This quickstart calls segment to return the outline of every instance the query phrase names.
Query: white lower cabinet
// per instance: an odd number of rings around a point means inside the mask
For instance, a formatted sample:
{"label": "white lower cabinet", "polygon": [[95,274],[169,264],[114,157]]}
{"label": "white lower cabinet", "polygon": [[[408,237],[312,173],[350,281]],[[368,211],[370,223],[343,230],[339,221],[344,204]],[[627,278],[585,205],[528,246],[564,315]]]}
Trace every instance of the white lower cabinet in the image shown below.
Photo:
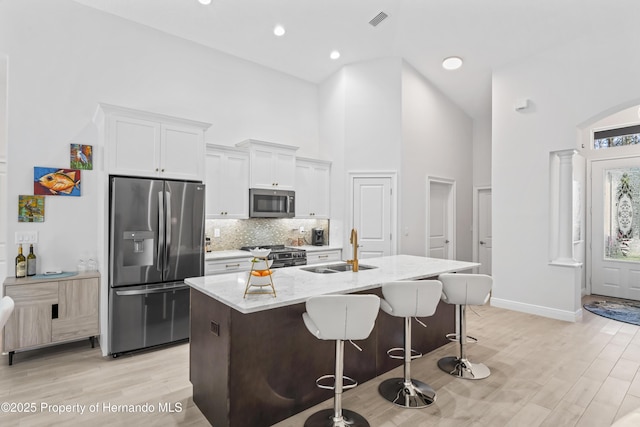
{"label": "white lower cabinet", "polygon": [[205,260],[205,275],[211,275],[229,273],[246,271],[250,271],[252,266],[251,257],[231,258],[209,260]]}
{"label": "white lower cabinet", "polygon": [[307,265],[317,264],[331,262],[337,262],[341,261],[342,254],[342,249],[326,249],[328,250],[311,251],[307,251]]}
{"label": "white lower cabinet", "polygon": [[9,353],[9,364],[13,364],[13,356],[16,351],[28,350],[64,342],[89,338],[93,347],[95,337],[99,335],[99,273],[88,272],[62,279],[7,278],[4,282],[4,294],[14,299],[15,307],[4,328],[3,350]]}

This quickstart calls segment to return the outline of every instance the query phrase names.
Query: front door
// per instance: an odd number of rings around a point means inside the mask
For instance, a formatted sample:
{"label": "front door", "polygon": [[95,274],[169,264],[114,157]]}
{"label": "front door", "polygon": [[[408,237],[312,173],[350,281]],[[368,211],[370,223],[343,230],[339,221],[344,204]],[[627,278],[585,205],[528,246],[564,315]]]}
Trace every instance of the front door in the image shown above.
{"label": "front door", "polygon": [[455,212],[453,204],[454,196],[454,183],[445,181],[429,179],[429,194],[428,198],[429,202],[428,215],[428,256],[433,258],[448,259],[452,259],[455,257],[454,238]]}
{"label": "front door", "polygon": [[358,231],[359,247],[359,258],[367,258],[392,255],[392,196],[391,198],[392,181],[390,177],[354,177],[353,182],[353,227]]}
{"label": "front door", "polygon": [[592,162],[591,189],[592,198],[591,289],[592,294],[640,300],[640,158],[626,158],[622,159],[597,161]]}

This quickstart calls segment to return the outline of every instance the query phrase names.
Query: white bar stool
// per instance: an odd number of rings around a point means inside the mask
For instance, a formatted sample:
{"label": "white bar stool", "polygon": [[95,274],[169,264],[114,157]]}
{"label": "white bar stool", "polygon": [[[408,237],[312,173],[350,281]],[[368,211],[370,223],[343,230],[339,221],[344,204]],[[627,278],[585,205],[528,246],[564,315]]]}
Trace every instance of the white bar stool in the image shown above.
{"label": "white bar stool", "polygon": [[[344,341],[367,339],[373,329],[380,305],[380,298],[375,295],[323,295],[309,298],[306,304],[306,312],[302,314],[304,322],[309,331],[320,340],[336,340],[335,357],[335,375],[326,375],[315,380],[319,388],[334,389],[334,408],[320,411],[310,416],[305,422],[304,427],[326,426],[331,427],[348,427],[370,426],[365,418],[353,411],[342,409],[342,396],[343,390],[355,387],[358,383],[351,378],[343,376],[344,360]],[[321,380],[334,378],[334,384],[330,386],[321,384]],[[349,380],[350,384],[344,386],[343,379]],[[363,351],[359,347],[352,342],[357,349]]]}
{"label": "white bar stool", "polygon": [[[411,378],[410,368],[412,359],[418,358],[423,355],[411,349],[411,318],[414,317],[424,327],[427,326],[416,317],[425,317],[433,315],[441,298],[442,290],[442,283],[437,280],[423,280],[419,281],[401,281],[386,283],[382,285],[383,298],[380,304],[382,310],[392,316],[404,318],[404,348],[393,348],[387,351],[390,358],[404,359],[404,378],[391,378],[382,382],[379,387],[379,393],[387,400],[399,406],[407,408],[424,408],[436,401],[436,393],[432,387],[425,383]],[[402,351],[404,355],[397,355],[392,353]]]}
{"label": "white bar stool", "polygon": [[482,379],[490,376],[490,370],[486,365],[479,363],[471,363],[466,356],[466,342],[477,342],[477,339],[466,335],[466,305],[484,305],[489,299],[493,281],[491,276],[479,274],[460,274],[448,273],[440,275],[438,279],[443,283],[442,301],[459,306],[459,316],[460,334],[448,334],[447,336],[450,340],[459,342],[460,353],[458,357],[446,357],[439,360],[438,365],[442,370],[456,377],[467,379]]}

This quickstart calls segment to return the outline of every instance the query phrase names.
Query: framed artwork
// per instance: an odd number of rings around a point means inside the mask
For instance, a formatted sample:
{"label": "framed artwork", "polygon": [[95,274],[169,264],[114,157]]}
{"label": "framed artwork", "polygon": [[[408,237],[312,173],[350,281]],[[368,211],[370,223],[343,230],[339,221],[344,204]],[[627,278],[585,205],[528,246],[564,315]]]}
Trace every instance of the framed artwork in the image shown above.
{"label": "framed artwork", "polygon": [[18,208],[18,222],[44,222],[45,209],[44,208],[44,196],[26,195],[19,195]]}
{"label": "framed artwork", "polygon": [[91,145],[74,144],[70,144],[70,168],[74,169],[89,170],[93,170],[92,147]]}
{"label": "framed artwork", "polygon": [[81,171],[74,169],[48,168],[42,167],[34,167],[34,195],[47,195],[70,196],[81,196],[81,190],[80,183],[81,181]]}

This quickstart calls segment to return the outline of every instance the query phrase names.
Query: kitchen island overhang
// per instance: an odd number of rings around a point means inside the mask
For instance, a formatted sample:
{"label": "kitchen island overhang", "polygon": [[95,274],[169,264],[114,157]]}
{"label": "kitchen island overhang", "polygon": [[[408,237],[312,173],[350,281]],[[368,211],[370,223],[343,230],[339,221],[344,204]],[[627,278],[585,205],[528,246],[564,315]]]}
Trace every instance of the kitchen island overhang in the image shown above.
{"label": "kitchen island overhang", "polygon": [[[193,385],[193,400],[207,419],[215,426],[271,425],[332,397],[332,391],[316,388],[315,378],[333,371],[334,343],[318,340],[308,332],[302,320],[306,300],[314,295],[349,293],[371,293],[381,296],[380,287],[385,282],[432,278],[446,272],[460,272],[476,267],[477,263],[402,255],[366,259],[363,263],[377,268],[355,272],[319,274],[296,267],[275,270],[273,276],[277,297],[269,295],[249,295],[243,298],[248,272],[185,279],[191,287],[191,306],[190,379]],[[357,342],[364,352],[345,345],[345,374],[362,383],[400,365],[401,361],[388,358],[386,350],[403,345],[403,320],[380,312],[369,339]],[[455,329],[455,311],[453,306],[441,303],[434,316],[423,319],[429,328],[412,328],[413,348],[425,354],[447,343],[445,335]]]}

